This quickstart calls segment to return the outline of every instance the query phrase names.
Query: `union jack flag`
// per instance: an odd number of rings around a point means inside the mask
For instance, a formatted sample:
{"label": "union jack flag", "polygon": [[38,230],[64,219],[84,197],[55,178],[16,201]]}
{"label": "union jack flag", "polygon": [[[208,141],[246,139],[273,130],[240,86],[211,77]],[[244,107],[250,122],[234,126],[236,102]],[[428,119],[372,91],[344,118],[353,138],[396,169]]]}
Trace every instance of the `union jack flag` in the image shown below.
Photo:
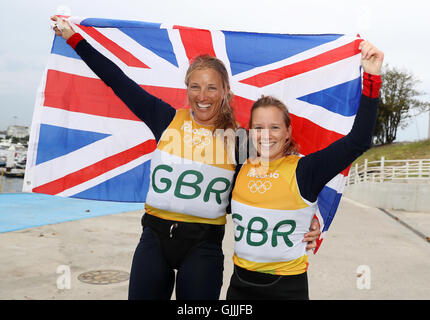
{"label": "union jack flag", "polygon": [[[233,105],[236,117],[243,127],[247,126],[252,103],[262,95],[273,95],[286,103],[292,116],[293,134],[300,147],[300,152],[305,155],[323,148],[342,137],[350,131],[359,103],[361,92],[361,80],[359,38],[337,34],[309,35],[269,34],[197,29],[179,26],[133,21],[70,17],[69,20],[77,31],[94,47],[118,65],[131,78],[149,92],[176,108],[187,108],[186,88],[184,80],[189,61],[198,55],[207,53],[218,57],[224,62],[230,75],[231,87],[235,95]],[[148,187],[151,154],[156,145],[153,134],[86,65],[70,46],[61,37],[55,36],[50,57],[37,96],[31,131],[28,159],[23,191],[89,199],[136,202],[145,202]],[[323,234],[328,228],[338,207],[349,167],[325,186],[318,199],[318,216]]]}

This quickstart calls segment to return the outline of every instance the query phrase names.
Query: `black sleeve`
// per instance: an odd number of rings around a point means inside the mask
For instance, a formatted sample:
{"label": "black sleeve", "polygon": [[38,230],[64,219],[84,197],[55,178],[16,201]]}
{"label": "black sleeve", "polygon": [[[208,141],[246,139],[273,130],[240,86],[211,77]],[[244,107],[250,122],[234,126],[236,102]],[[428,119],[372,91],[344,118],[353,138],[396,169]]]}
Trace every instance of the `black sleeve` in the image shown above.
{"label": "black sleeve", "polygon": [[248,141],[249,139],[247,130],[241,127],[236,129],[235,136],[235,172],[233,177],[231,190],[229,196],[229,203],[226,209],[227,214],[231,214],[231,204],[232,194],[237,177],[242,166],[247,160],[249,155],[248,152]]}
{"label": "black sleeve", "polygon": [[376,123],[377,113],[378,98],[373,99],[363,95],[362,94],[359,108],[355,118],[353,126],[351,130],[347,135],[331,144],[326,148],[301,158],[298,163],[296,171],[296,177],[300,192],[303,198],[311,202],[316,201],[319,193],[328,182],[352,163],[357,158],[371,146],[373,132]]}
{"label": "black sleeve", "polygon": [[160,139],[161,135],[174,118],[176,111],[173,107],[142,89],[138,84],[131,79],[115,64],[95,49],[84,39],[76,45],[75,50],[82,59],[101,80],[112,89],[117,96],[124,102],[129,109],[151,129],[157,141]]}

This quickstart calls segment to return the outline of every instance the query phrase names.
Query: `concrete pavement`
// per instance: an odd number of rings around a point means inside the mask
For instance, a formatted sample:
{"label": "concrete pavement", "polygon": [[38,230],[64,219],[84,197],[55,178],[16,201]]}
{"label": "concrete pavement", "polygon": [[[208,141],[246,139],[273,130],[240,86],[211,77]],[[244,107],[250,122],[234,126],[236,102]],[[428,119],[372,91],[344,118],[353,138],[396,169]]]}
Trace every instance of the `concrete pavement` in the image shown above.
{"label": "concrete pavement", "polygon": [[[105,270],[115,270],[129,272],[133,253],[139,239],[141,230],[140,223],[142,212],[137,211],[91,218],[37,227],[10,232],[0,233],[0,300],[19,299],[25,300],[38,299],[56,300],[71,299],[127,299],[128,281],[110,284],[89,284],[78,280],[78,276],[88,271]],[[378,209],[362,205],[343,197],[336,216],[317,255],[310,254],[309,279],[310,299],[430,299],[430,244],[389,216]],[[224,245],[225,262],[224,283],[220,299],[224,299],[232,271],[233,237],[233,226],[229,219]],[[430,213],[411,213],[390,211],[424,234],[430,236]],[[70,274],[70,288],[64,279]]]}
{"label": "concrete pavement", "polygon": [[[368,207],[343,197],[338,212],[318,253],[310,256],[309,277],[310,299],[430,299],[430,243],[419,237],[413,232],[377,208]],[[399,211],[390,212],[402,219],[406,214],[422,233],[430,235],[430,215],[426,213],[406,213]],[[363,288],[364,277],[370,274],[370,289]]]}

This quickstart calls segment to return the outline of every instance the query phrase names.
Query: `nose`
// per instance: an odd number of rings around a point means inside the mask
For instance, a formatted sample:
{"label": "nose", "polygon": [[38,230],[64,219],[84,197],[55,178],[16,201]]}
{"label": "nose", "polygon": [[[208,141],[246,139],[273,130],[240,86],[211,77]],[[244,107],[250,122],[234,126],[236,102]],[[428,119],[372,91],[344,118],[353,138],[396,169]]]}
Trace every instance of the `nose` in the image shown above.
{"label": "nose", "polygon": [[268,142],[272,136],[272,131],[269,129],[268,129],[262,128],[264,129],[260,129],[258,133],[259,139],[263,142]]}
{"label": "nose", "polygon": [[205,89],[201,89],[198,94],[197,97],[199,102],[200,101],[205,101],[208,95],[207,96],[207,91]]}

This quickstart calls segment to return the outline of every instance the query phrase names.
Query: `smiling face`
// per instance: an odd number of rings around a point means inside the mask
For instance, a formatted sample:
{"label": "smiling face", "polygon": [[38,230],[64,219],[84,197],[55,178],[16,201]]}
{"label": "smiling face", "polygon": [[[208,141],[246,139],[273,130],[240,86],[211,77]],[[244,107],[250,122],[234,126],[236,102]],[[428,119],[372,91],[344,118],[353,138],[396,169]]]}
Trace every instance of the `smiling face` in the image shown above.
{"label": "smiling face", "polygon": [[279,159],[285,155],[286,146],[291,136],[291,126],[287,127],[283,113],[278,107],[268,105],[270,106],[259,107],[252,111],[252,120],[250,128],[253,133],[253,140],[259,155],[271,161]]}
{"label": "smiling face", "polygon": [[196,69],[189,75],[187,87],[188,97],[195,121],[202,125],[214,125],[226,94],[221,77],[216,70],[212,68]]}

